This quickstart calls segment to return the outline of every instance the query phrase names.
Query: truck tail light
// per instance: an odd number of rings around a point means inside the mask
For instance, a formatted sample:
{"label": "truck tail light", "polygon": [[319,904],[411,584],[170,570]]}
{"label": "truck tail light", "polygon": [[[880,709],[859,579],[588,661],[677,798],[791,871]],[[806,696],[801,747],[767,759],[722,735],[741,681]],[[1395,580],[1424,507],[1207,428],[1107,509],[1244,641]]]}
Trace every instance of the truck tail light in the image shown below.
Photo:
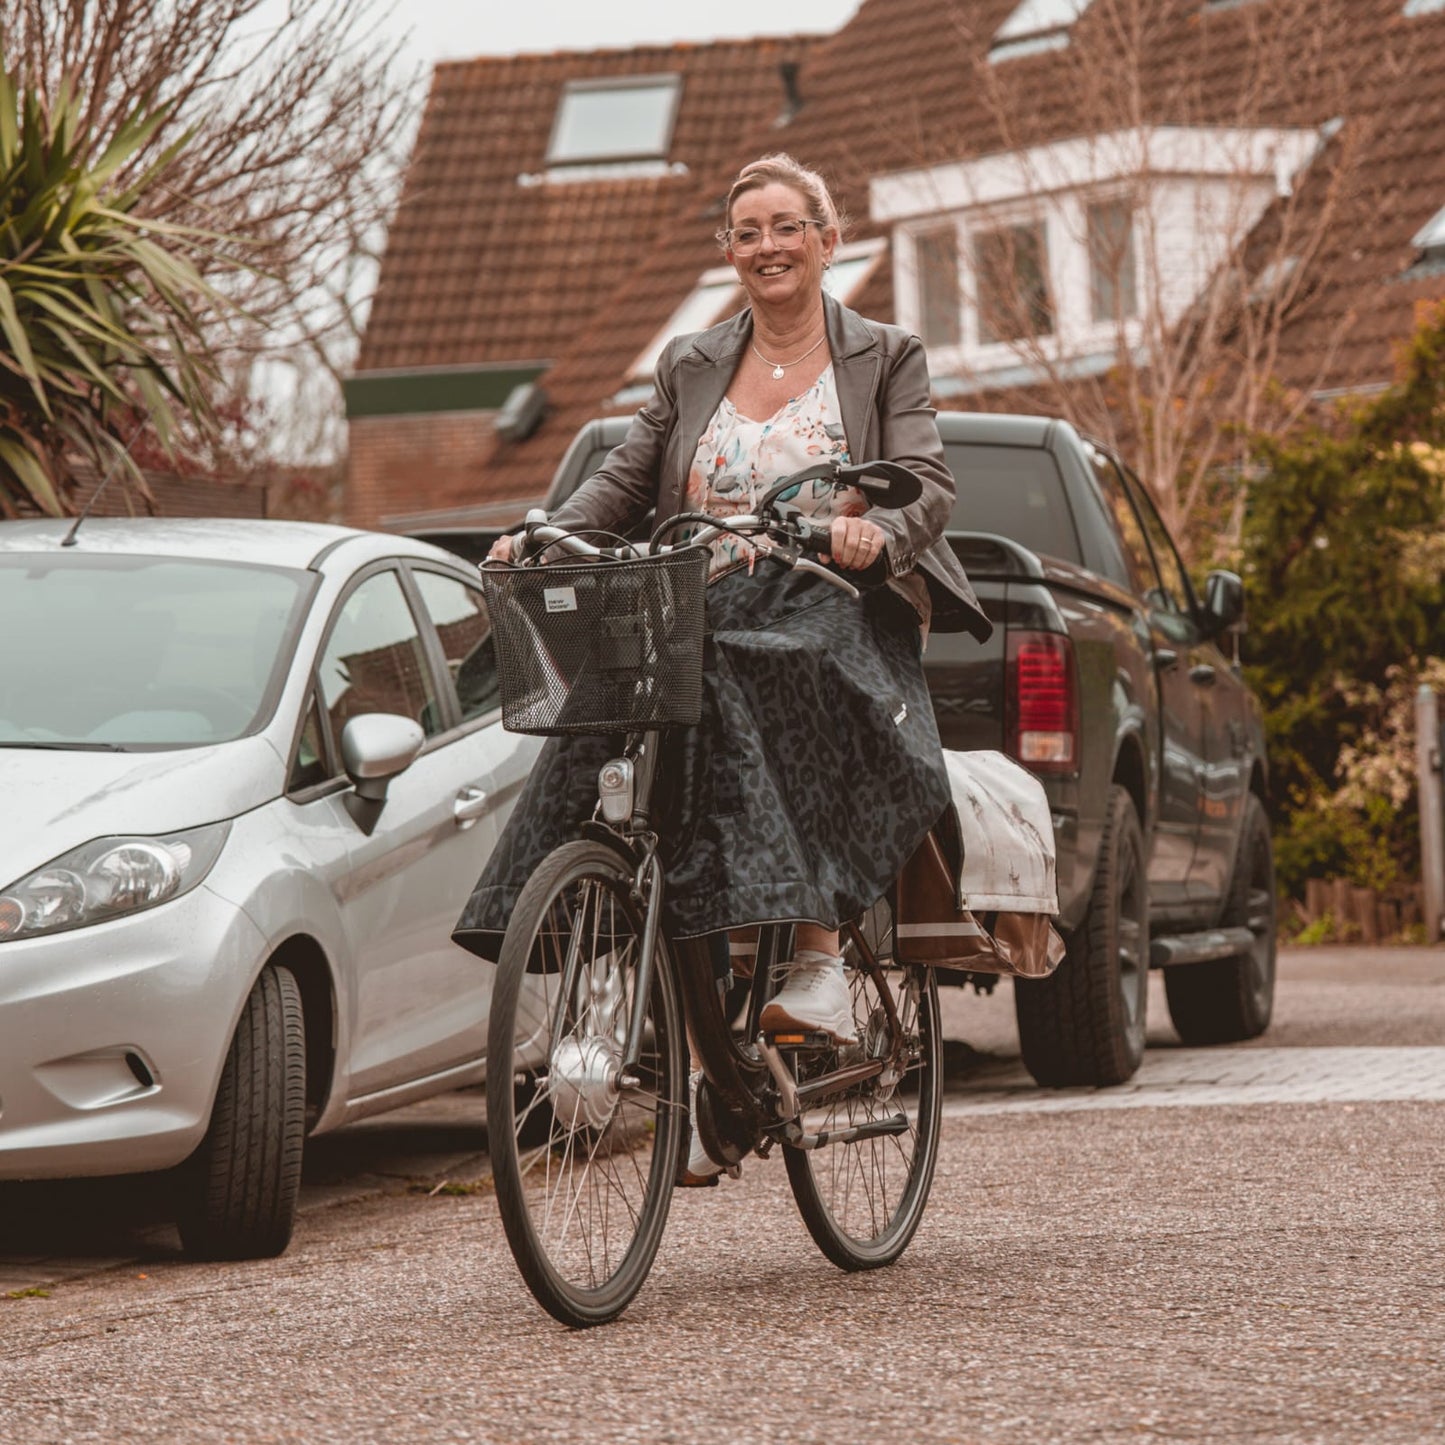
{"label": "truck tail light", "polygon": [[1050,632],[1010,632],[1008,636],[1009,716],[1008,749],[1012,756],[1035,772],[1076,772],[1079,754],[1078,694],[1073,645],[1068,637]]}

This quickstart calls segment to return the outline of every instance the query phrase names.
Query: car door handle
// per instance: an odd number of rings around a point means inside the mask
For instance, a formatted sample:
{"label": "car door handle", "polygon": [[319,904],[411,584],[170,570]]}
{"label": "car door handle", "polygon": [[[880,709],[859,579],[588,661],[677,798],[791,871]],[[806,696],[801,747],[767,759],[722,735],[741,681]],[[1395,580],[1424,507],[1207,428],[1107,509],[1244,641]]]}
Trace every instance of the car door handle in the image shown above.
{"label": "car door handle", "polygon": [[1178,654],[1176,650],[1165,647],[1154,648],[1153,659],[1156,666],[1161,671],[1170,669],[1178,663]]}
{"label": "car door handle", "polygon": [[490,805],[488,792],[478,787],[471,786],[461,789],[454,800],[453,814],[458,826],[464,829],[469,827],[488,811]]}
{"label": "car door handle", "polygon": [[1211,686],[1217,681],[1217,674],[1214,666],[1203,662],[1192,667],[1189,674],[1192,681],[1200,686]]}

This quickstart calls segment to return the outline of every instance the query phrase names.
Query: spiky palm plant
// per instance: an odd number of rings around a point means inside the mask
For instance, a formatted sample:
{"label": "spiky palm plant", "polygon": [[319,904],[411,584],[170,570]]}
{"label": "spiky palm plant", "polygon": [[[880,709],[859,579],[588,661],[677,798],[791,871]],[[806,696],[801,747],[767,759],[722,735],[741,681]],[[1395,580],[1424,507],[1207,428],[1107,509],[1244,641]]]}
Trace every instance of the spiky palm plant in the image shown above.
{"label": "spiky palm plant", "polygon": [[216,247],[220,238],[146,219],[146,200],[188,140],[183,136],[141,169],[133,162],[166,119],[166,108],[141,106],[106,136],[86,132],[77,96],[68,82],[49,100],[7,70],[0,50],[0,515],[13,515],[24,502],[56,515],[67,510],[77,460],[104,470],[122,460],[139,481],[139,472],[126,450],[138,427],[148,427],[169,451],[184,421],[194,421],[203,435],[211,418],[207,391],[216,371],[199,307],[210,309],[221,300],[202,279],[191,258]]}

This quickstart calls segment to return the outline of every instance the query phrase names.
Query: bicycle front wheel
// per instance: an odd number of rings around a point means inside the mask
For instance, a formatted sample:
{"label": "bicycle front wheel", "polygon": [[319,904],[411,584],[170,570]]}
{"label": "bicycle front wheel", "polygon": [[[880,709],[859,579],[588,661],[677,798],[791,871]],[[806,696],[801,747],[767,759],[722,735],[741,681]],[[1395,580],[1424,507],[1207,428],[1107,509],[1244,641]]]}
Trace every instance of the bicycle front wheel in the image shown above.
{"label": "bicycle front wheel", "polygon": [[623,1068],[641,953],[643,916],[632,895],[633,874],[616,852],[599,842],[577,841],[559,847],[538,867],[517,900],[501,950],[489,1021],[487,1096],[489,1149],[502,1221],[514,1259],[536,1299],[555,1319],[578,1328],[615,1320],[641,1287],[661,1242],[687,1124],[685,1035],[672,972],[659,940],[645,1017],[642,1052],[635,1069]]}
{"label": "bicycle front wheel", "polygon": [[[813,1149],[786,1147],[783,1154],[796,1203],[812,1238],[828,1259],[846,1270],[876,1269],[899,1258],[918,1229],[929,1194],[937,1158],[942,1098],[942,1047],[936,979],[930,969],[896,965],[891,955],[891,917],[882,903],[864,927],[894,1002],[904,1040],[899,1066],[805,1112],[800,1123],[812,1135],[885,1125],[886,1131]],[[858,1043],[842,1046],[827,1067],[841,1067],[888,1054],[888,1015],[876,980],[850,947],[844,946],[845,962]]]}

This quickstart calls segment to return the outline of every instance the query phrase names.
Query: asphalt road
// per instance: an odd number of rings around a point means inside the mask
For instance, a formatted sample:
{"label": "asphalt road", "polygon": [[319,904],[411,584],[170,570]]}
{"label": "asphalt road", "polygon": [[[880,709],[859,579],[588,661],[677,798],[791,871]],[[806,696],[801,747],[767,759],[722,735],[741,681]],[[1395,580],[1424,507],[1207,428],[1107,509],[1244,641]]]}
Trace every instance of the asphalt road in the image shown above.
{"label": "asphalt road", "polygon": [[1157,990],[1151,1004],[1151,1051],[1136,1081],[1122,1090],[1038,1092],[1018,1068],[1007,984],[990,1000],[953,992],[945,1010],[951,1072],[941,1162],[927,1219],[907,1255],[891,1269],[848,1277],[827,1264],[805,1235],[779,1161],[749,1161],[742,1180],[678,1195],[651,1281],[619,1324],[573,1335],[543,1316],[516,1277],[488,1188],[476,1096],[458,1093],[314,1142],[298,1236],[280,1261],[220,1266],[186,1264],[143,1190],[113,1184],[0,1190],[0,1441],[668,1441],[755,1440],[1420,1442],[1445,1438],[1445,1282],[1440,1134],[1445,1118],[1445,950],[1313,950],[1284,956],[1275,1025],[1260,1042],[1227,1050],[1180,1049]]}

